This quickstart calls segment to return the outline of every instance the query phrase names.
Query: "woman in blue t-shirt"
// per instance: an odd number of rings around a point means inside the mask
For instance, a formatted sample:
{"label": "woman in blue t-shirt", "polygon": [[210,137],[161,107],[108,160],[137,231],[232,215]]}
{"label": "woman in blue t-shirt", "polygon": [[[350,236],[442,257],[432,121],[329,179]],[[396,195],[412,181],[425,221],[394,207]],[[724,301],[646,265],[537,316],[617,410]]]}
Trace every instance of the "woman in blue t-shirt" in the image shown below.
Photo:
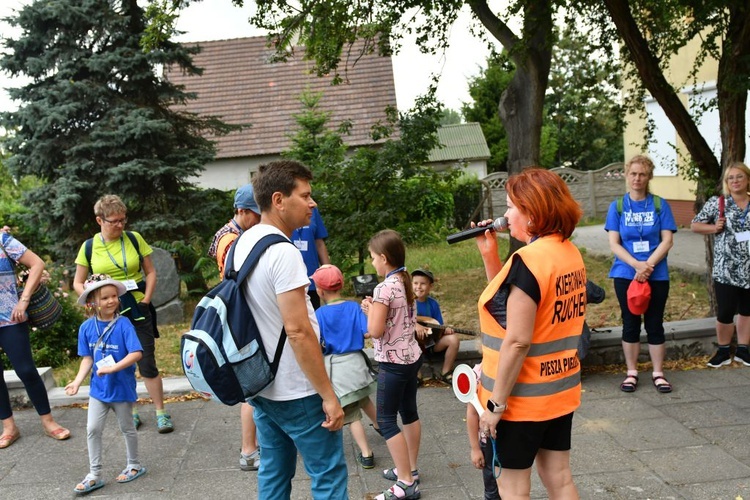
{"label": "woman in blue t-shirt", "polygon": [[640,347],[641,315],[632,313],[628,306],[627,293],[630,283],[634,280],[641,282],[648,281],[651,288],[651,298],[643,317],[649,348],[649,354],[653,365],[652,382],[660,393],[670,393],[673,388],[664,376],[663,365],[666,350],[663,321],[665,307],[669,291],[669,277],[667,263],[667,255],[673,244],[673,234],[677,229],[669,203],[649,192],[649,181],[653,178],[654,164],[646,155],[636,155],[625,164],[625,171],[628,193],[610,205],[605,225],[611,249],[615,258],[608,277],[613,278],[615,291],[620,305],[623,325],[622,342],[628,374],[619,387],[623,392],[635,392],[638,382],[637,365]]}

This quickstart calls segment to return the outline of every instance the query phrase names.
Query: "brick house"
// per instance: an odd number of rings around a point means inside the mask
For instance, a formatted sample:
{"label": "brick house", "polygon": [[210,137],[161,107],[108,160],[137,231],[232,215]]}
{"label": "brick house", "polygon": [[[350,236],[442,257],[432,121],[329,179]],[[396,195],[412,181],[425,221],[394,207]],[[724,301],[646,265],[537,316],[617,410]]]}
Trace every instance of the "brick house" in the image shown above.
{"label": "brick house", "polygon": [[200,114],[217,116],[232,124],[249,124],[246,128],[214,139],[217,143],[217,154],[215,160],[209,164],[197,182],[199,186],[230,190],[248,182],[260,164],[280,158],[280,152],[290,148],[289,136],[298,129],[293,116],[303,110],[298,97],[306,90],[322,94],[320,110],[331,113],[331,124],[335,126],[347,119],[352,120],[351,133],[343,138],[348,146],[359,146],[373,143],[369,136],[370,128],[379,121],[384,121],[386,106],[397,107],[392,63],[390,57],[366,55],[354,62],[350,61],[345,83],[333,86],[330,78],[319,77],[311,73],[312,63],[301,58],[302,50],[285,62],[271,62],[272,49],[266,47],[266,38],[261,36],[195,43],[202,48],[202,52],[194,56],[194,64],[204,70],[202,76],[191,76],[165,69],[165,76],[173,83],[185,86],[186,91],[197,93],[197,99],[187,102],[186,110]]}

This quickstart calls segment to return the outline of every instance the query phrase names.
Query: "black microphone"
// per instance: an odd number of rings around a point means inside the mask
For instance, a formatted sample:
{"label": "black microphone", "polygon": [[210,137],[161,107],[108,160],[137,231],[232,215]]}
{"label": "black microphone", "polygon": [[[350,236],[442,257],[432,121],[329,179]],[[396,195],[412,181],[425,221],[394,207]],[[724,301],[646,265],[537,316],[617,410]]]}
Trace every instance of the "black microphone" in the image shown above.
{"label": "black microphone", "polygon": [[496,218],[491,225],[476,227],[452,234],[447,237],[447,243],[452,244],[469,239],[473,238],[484,233],[488,229],[493,232],[500,231],[507,229],[508,225],[507,219],[504,217]]}

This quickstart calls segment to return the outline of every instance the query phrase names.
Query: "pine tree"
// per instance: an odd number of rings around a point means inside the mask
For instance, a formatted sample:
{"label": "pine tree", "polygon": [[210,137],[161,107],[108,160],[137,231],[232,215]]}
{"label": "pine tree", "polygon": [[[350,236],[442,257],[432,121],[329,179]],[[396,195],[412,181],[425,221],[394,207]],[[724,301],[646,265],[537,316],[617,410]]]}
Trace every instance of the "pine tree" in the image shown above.
{"label": "pine tree", "polygon": [[34,174],[44,182],[42,186],[27,193],[26,202],[32,212],[30,223],[45,227],[58,256],[72,258],[83,240],[98,230],[93,213],[94,202],[105,193],[119,194],[129,207],[129,216],[138,230],[159,240],[183,239],[205,219],[205,212],[196,209],[201,195],[190,182],[215,155],[214,144],[203,136],[225,133],[232,129],[215,117],[202,118],[182,111],[179,106],[193,97],[160,76],[160,68],[169,64],[195,75],[202,71],[192,64],[192,56],[198,50],[167,41],[147,53],[139,46],[145,26],[144,15],[136,0],[40,0],[29,4],[5,21],[23,30],[19,37],[3,39],[6,50],[0,58],[0,68],[15,76],[23,75],[31,79],[30,84],[9,90],[11,97],[22,103],[16,112],[2,113],[1,124],[12,133],[4,145],[12,155],[6,163],[16,178]]}

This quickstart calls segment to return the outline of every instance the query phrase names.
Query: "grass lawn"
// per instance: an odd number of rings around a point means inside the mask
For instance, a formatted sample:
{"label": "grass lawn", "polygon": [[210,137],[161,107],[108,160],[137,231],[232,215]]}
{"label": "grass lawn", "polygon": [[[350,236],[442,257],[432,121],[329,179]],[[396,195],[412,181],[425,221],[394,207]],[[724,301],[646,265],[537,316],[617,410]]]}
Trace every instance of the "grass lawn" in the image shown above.
{"label": "grass lawn", "polygon": [[[433,295],[440,303],[445,322],[456,327],[478,331],[477,300],[487,283],[482,262],[474,241],[470,240],[453,245],[441,243],[415,248],[407,248],[407,269],[412,270],[420,267],[428,268],[434,273],[436,280]],[[709,313],[708,299],[705,285],[700,278],[672,270],[670,293],[666,308],[665,321],[707,317]],[[611,280],[607,278],[612,258],[602,258],[583,253],[588,278],[604,288],[608,294],[603,303],[590,305],[587,309],[587,321],[592,328],[620,325],[619,306],[615,297]],[[163,376],[173,376],[182,375],[179,347],[181,334],[188,330],[195,301],[186,303],[185,323],[160,326],[161,338],[156,341],[157,362]],[[55,379],[58,386],[63,386],[74,379],[80,362],[76,360],[67,365],[54,370]],[[507,255],[507,242],[503,238],[499,242],[501,256]],[[353,291],[349,282],[345,291],[354,300]],[[370,268],[366,272],[375,272]]]}

